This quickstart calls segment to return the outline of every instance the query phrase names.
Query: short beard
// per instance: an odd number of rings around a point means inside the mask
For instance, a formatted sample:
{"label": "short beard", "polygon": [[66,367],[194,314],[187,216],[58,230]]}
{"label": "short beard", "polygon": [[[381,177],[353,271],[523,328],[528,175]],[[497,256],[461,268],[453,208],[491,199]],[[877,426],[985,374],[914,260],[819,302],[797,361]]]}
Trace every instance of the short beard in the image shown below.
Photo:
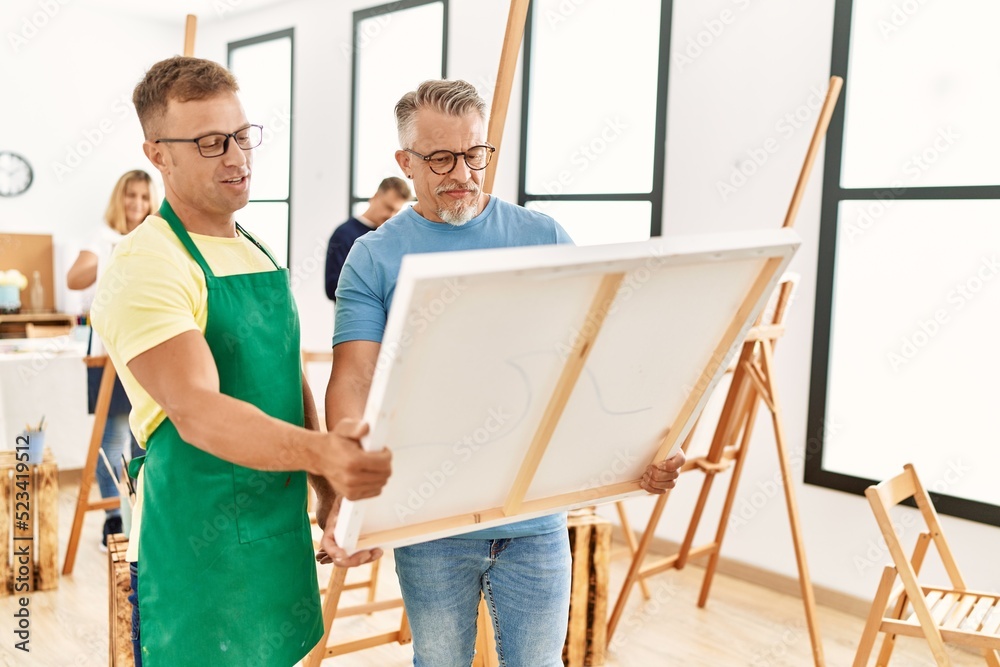
{"label": "short beard", "polygon": [[[441,207],[436,212],[437,216],[444,222],[453,226],[460,227],[472,220],[478,213],[478,205],[481,194],[481,190],[473,184],[466,186],[467,190],[478,195],[475,202],[467,205],[461,203],[454,209]],[[441,194],[451,186],[443,185],[436,189],[436,194]]]}
{"label": "short beard", "polygon": [[462,206],[456,210],[446,209],[442,208],[437,211],[437,215],[446,223],[458,227],[462,226],[473,219],[477,214],[477,205],[471,204],[472,205]]}

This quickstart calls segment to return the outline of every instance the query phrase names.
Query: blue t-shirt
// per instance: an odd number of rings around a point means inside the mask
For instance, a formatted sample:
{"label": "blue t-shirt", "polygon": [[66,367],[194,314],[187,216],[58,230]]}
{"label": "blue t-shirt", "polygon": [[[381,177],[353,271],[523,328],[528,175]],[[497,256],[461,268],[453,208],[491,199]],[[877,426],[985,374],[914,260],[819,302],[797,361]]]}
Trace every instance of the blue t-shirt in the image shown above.
{"label": "blue t-shirt", "polygon": [[[361,340],[381,343],[403,256],[407,254],[521,246],[573,243],[571,238],[557,222],[547,215],[508,203],[491,196],[483,212],[465,224],[457,226],[429,221],[409,207],[375,230],[361,237],[354,243],[342,272],[336,294],[336,314],[333,347],[344,342]],[[542,534],[565,528],[565,513],[535,519],[477,531],[458,536],[471,539],[499,539]]]}

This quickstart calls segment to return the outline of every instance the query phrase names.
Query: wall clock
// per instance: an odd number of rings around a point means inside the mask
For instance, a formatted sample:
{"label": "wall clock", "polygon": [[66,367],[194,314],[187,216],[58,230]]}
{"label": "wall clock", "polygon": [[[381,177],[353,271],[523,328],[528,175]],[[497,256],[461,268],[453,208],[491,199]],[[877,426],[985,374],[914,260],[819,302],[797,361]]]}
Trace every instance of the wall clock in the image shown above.
{"label": "wall clock", "polygon": [[21,194],[29,188],[33,179],[33,173],[30,165],[24,157],[9,151],[0,151],[0,196],[11,197]]}

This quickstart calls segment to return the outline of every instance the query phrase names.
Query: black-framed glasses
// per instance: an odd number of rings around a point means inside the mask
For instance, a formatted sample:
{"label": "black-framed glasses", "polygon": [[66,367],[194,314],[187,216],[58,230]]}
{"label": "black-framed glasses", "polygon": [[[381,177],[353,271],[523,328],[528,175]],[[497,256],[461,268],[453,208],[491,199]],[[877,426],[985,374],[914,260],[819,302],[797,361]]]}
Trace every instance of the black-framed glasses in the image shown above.
{"label": "black-framed glasses", "polygon": [[243,150],[250,150],[260,145],[262,141],[262,133],[263,127],[260,125],[252,124],[228,134],[220,133],[214,133],[191,139],[175,139],[169,138],[157,139],[154,143],[169,143],[173,142],[188,143],[195,143],[202,157],[209,158],[222,156],[227,152],[230,139],[234,139],[238,147]]}
{"label": "black-framed glasses", "polygon": [[409,149],[404,150],[420,158],[426,162],[434,174],[441,175],[447,175],[455,168],[459,156],[463,157],[466,164],[470,170],[478,171],[486,168],[496,148],[487,144],[474,146],[463,152],[456,152],[445,150],[437,150],[426,156]]}

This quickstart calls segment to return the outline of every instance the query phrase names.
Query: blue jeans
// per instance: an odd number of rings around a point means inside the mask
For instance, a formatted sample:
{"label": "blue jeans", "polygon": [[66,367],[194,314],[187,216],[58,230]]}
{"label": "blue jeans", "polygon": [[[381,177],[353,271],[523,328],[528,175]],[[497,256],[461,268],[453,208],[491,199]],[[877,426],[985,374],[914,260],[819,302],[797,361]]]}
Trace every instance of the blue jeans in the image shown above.
{"label": "blue jeans", "polygon": [[140,623],[138,593],[138,578],[137,563],[134,562],[129,564],[130,576],[130,585],[133,592],[128,596],[128,600],[132,605],[132,622],[131,637],[135,667],[142,667],[141,647],[140,638]]}
{"label": "blue jeans", "polygon": [[567,531],[561,530],[542,535],[493,540],[449,538],[395,549],[396,570],[413,635],[415,667],[469,667],[474,656],[479,602],[481,592],[490,610],[496,637],[497,651],[501,667],[562,667],[562,652],[567,630],[571,576],[571,560]]}
{"label": "blue jeans", "polygon": [[[112,466],[117,477],[121,478],[122,456],[127,444],[131,443],[131,451],[133,455],[137,447],[129,427],[128,414],[117,414],[108,416],[101,442],[101,447]],[[97,463],[96,477],[102,498],[108,498],[119,497],[118,489],[114,481],[111,477],[103,461],[99,459]],[[106,517],[120,516],[120,510],[116,508],[106,510]]]}

